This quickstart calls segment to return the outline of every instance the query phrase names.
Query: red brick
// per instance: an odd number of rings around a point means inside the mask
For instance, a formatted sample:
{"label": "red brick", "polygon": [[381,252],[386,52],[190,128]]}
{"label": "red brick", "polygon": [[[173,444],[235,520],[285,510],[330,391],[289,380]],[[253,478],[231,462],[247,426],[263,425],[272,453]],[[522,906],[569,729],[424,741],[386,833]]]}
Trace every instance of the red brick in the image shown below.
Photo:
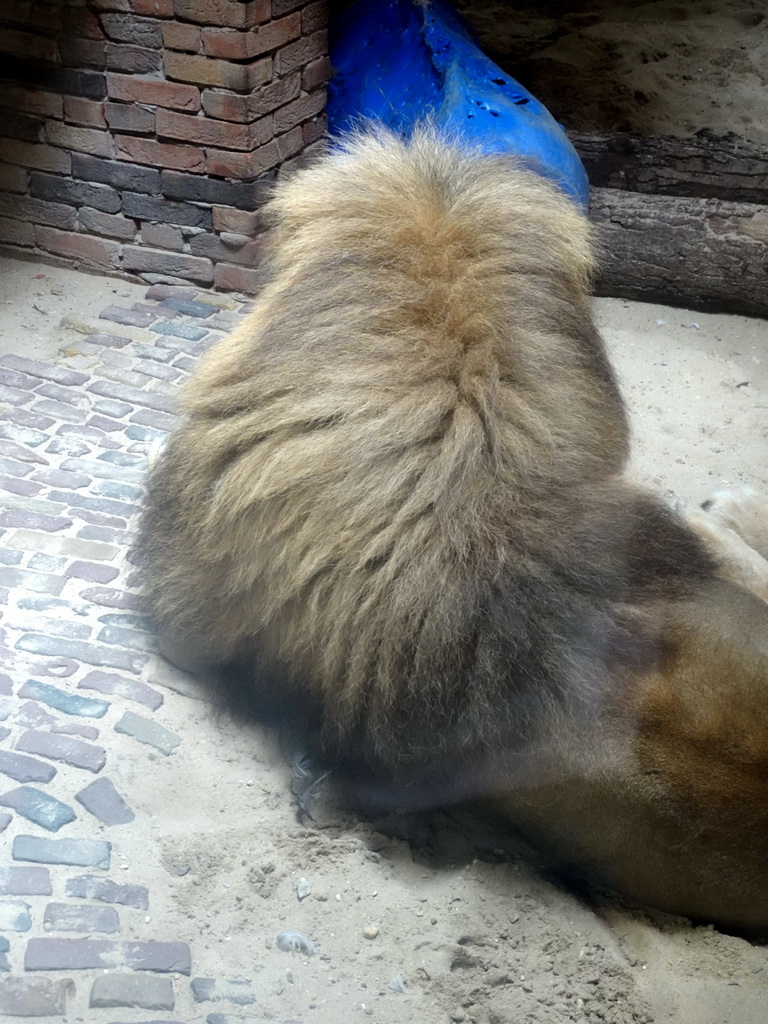
{"label": "red brick", "polygon": [[310,120],[321,112],[325,105],[325,90],[317,90],[290,103],[276,111],[274,117],[276,134],[281,134],[306,121]]}
{"label": "red brick", "polygon": [[302,127],[298,126],[285,134],[281,135],[275,139],[278,149],[279,156],[281,161],[287,160],[301,152],[304,147]]}
{"label": "red brick", "polygon": [[110,269],[116,269],[119,265],[120,244],[109,240],[79,233],[61,231],[57,229],[34,224],[35,240],[37,245],[46,251],[76,259],[87,265]]}
{"label": "red brick", "polygon": [[202,150],[195,147],[161,143],[151,139],[143,139],[128,135],[115,135],[115,148],[118,159],[151,166],[204,173],[206,164],[205,155]]}
{"label": "red brick", "polygon": [[301,33],[301,16],[297,13],[262,26],[255,32],[239,32],[235,30],[219,28],[204,28],[201,34],[203,51],[206,55],[231,60],[243,60],[274,50],[298,38]]}
{"label": "red brick", "polygon": [[304,68],[301,78],[301,88],[306,92],[311,92],[317,88],[326,86],[330,78],[332,71],[332,66],[329,57],[325,56],[313,61]]}
{"label": "red brick", "polygon": [[136,233],[136,224],[133,220],[120,215],[107,214],[101,211],[85,207],[81,207],[79,211],[79,226],[83,231],[125,241],[133,241]]}
{"label": "red brick", "polygon": [[129,0],[89,0],[91,6],[99,11],[118,12],[128,12],[130,9]]}
{"label": "red brick", "polygon": [[272,5],[272,17],[278,17],[303,5],[304,0],[273,0]]}
{"label": "red brick", "polygon": [[173,17],[173,0],[129,0],[130,10],[135,14],[166,18]]}
{"label": "red brick", "polygon": [[106,13],[101,16],[101,24],[108,38],[116,43],[125,43],[145,48],[154,49],[162,46],[162,34],[160,24],[153,18],[143,18],[131,13]]}
{"label": "red brick", "polygon": [[270,113],[299,96],[301,89],[300,74],[297,72],[289,77],[277,80],[245,96],[230,93],[207,90],[202,93],[203,109],[208,116],[226,120],[245,122],[251,122]]}
{"label": "red brick", "polygon": [[183,250],[184,240],[181,228],[166,224],[143,223],[141,229],[141,240],[145,245],[163,249],[179,251]]}
{"label": "red brick", "polygon": [[220,262],[214,267],[214,286],[220,289],[241,292],[247,294],[256,294],[263,285],[263,275],[261,271]]}
{"label": "red brick", "polygon": [[35,33],[30,33],[2,28],[2,44],[4,53],[49,62],[55,61],[57,57],[57,47],[54,40],[46,38]]}
{"label": "red brick", "polygon": [[56,121],[49,121],[46,126],[46,133],[49,143],[67,150],[87,153],[91,155],[102,157],[111,157],[113,153],[112,141],[108,132],[100,131],[94,129],[73,127]]}
{"label": "red brick", "polygon": [[270,81],[272,77],[272,59],[267,57],[246,65],[233,64],[226,61],[213,59],[204,56],[183,54],[167,50],[164,55],[165,74],[170,78],[206,86],[228,88],[236,91],[247,92]]}
{"label": "red brick", "polygon": [[103,103],[78,97],[66,96],[64,100],[64,118],[66,122],[77,125],[98,128],[106,128],[107,125]]}
{"label": "red brick", "polygon": [[233,3],[232,0],[174,0],[174,13],[176,17],[203,25],[212,25],[244,29],[251,28],[268,20],[272,15],[272,0],[253,0]]}
{"label": "red brick", "polygon": [[281,158],[276,144],[274,140],[249,153],[220,151],[210,149],[206,151],[208,173],[222,177],[242,179],[255,178],[278,164]]}
{"label": "red brick", "polygon": [[316,31],[327,28],[328,22],[328,5],[326,0],[318,0],[316,2],[308,4],[302,8],[301,15],[301,34],[306,36],[310,35]]}
{"label": "red brick", "polygon": [[33,246],[35,243],[34,230],[33,224],[9,218],[0,217],[0,243],[5,243],[26,246]]}
{"label": "red brick", "polygon": [[63,100],[60,95],[35,89],[3,83],[0,87],[0,102],[5,107],[24,113],[59,119],[63,118]]}
{"label": "red brick", "polygon": [[162,24],[163,43],[168,49],[186,51],[194,53],[199,51],[201,43],[201,31],[199,27],[181,22],[173,21]]}
{"label": "red brick", "polygon": [[281,49],[275,56],[275,74],[282,76],[305,66],[319,57],[326,56],[328,52],[328,44],[327,31],[319,31],[310,36],[303,37]]}
{"label": "red brick", "polygon": [[0,163],[0,193],[7,192],[23,193],[27,191],[28,183],[27,173],[23,168],[7,163]]}
{"label": "red brick", "polygon": [[4,160],[10,163],[22,165],[26,167],[58,173],[67,174],[71,173],[71,158],[70,154],[47,145],[28,143],[17,140],[0,138],[0,152]]}
{"label": "red brick", "polygon": [[155,112],[134,103],[120,103],[106,102],[105,107],[105,115],[110,128],[113,132],[120,131],[138,134],[155,134]]}
{"label": "red brick", "polygon": [[267,127],[259,122],[246,125],[217,120],[201,116],[194,116],[158,109],[156,116],[157,130],[159,136],[211,146],[230,149],[249,150],[271,138],[273,131],[264,132]]}
{"label": "red brick", "polygon": [[239,210],[232,207],[214,207],[212,212],[214,229],[218,232],[229,232],[249,236],[255,235],[265,228],[259,211],[250,212]]}
{"label": "red brick", "polygon": [[108,94],[111,99],[147,104],[187,111],[196,111],[200,109],[200,99],[199,90],[193,86],[164,81],[154,78],[125,75],[107,72],[107,82]]}
{"label": "red brick", "polygon": [[319,117],[312,121],[306,123],[302,126],[302,130],[305,147],[327,137],[327,116],[322,113]]}

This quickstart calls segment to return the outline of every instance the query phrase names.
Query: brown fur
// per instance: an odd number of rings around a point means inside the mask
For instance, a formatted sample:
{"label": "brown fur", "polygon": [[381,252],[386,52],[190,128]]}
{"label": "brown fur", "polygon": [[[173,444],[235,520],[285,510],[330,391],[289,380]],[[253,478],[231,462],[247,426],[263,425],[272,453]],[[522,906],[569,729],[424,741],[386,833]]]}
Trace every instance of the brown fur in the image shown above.
{"label": "brown fur", "polygon": [[742,585],[738,562],[728,581],[716,571],[717,525],[704,541],[676,512],[620,479],[629,442],[620,393],[590,315],[591,248],[586,220],[553,187],[504,158],[467,153],[424,130],[406,144],[385,133],[364,135],[279,187],[268,209],[273,225],[270,280],[243,325],[206,355],[185,394],[185,418],[152,473],[140,547],[150,604],[168,643],[198,665],[239,666],[247,681],[221,681],[231,692],[289,707],[313,735],[315,749],[363,800],[415,806],[479,797],[495,800],[518,827],[561,861],[644,902],[738,927],[768,927],[768,608]]}

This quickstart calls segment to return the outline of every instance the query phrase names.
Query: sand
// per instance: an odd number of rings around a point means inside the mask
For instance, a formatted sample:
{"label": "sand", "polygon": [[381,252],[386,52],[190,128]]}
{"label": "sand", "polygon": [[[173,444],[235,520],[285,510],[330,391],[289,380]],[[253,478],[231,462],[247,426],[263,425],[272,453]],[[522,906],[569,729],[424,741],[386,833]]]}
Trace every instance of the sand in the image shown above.
{"label": "sand", "polygon": [[[171,758],[147,753],[117,733],[111,737],[114,781],[138,815],[135,823],[111,834],[115,863],[150,886],[152,918],[168,937],[192,944],[195,976],[250,980],[259,994],[257,1004],[228,1012],[231,1020],[329,1024],[371,1022],[499,1024],[666,1024],[765,1024],[768,989],[768,950],[706,926],[626,908],[608,897],[585,899],[550,882],[517,853],[510,836],[487,821],[455,812],[369,823],[342,811],[322,786],[309,818],[300,819],[292,792],[291,752],[262,730],[217,720],[192,681],[158,663],[151,682],[168,687],[161,721],[184,739]],[[670,496],[698,502],[714,489],[746,482],[768,488],[768,325],[762,321],[600,299],[595,313],[621,377],[631,411],[636,442],[632,474]],[[113,300],[127,306],[144,292],[130,284],[37,265],[2,261],[0,265],[0,349],[53,360],[71,335],[56,324],[93,315]],[[281,951],[274,940],[280,932],[299,932],[317,946],[313,957]]]}

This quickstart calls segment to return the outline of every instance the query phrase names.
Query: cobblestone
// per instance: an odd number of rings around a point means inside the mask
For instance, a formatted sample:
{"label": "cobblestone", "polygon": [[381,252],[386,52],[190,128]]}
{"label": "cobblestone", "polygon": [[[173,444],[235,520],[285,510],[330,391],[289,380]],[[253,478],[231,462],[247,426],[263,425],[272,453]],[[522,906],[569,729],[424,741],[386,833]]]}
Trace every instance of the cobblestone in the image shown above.
{"label": "cobblestone", "polygon": [[57,770],[54,766],[25,755],[0,750],[0,773],[8,776],[19,782],[25,783],[32,782],[40,782],[47,783],[56,775]]}
{"label": "cobblestone", "polygon": [[106,825],[126,824],[135,819],[135,814],[128,806],[107,777],[101,777],[75,794],[75,799],[88,811]]}
{"label": "cobblestone", "polygon": [[67,999],[75,994],[74,982],[69,978],[54,980],[44,978],[6,977],[0,979],[0,1013],[15,1017],[39,1017],[64,1014],[67,1010]]}
{"label": "cobblestone", "polygon": [[45,908],[43,926],[46,931],[70,931],[92,933],[114,933],[119,931],[120,926],[119,915],[111,906],[96,907],[57,903],[50,903]]}
{"label": "cobblestone", "polygon": [[108,702],[75,694],[36,680],[28,680],[19,691],[20,695],[38,700],[66,714],[98,718],[103,717],[110,706]]}
{"label": "cobblestone", "polygon": [[56,736],[40,731],[26,731],[15,744],[17,750],[45,757],[96,773],[102,769],[106,760],[106,753],[103,748],[64,736]]}
{"label": "cobblestone", "polygon": [[30,938],[26,947],[24,962],[26,971],[81,970],[122,966],[134,970],[150,971],[158,973],[177,973],[189,975],[191,968],[190,950],[187,944],[150,941],[121,943],[103,940],[79,939]]}
{"label": "cobblestone", "polygon": [[168,755],[181,743],[181,737],[153,721],[138,715],[130,711],[126,711],[114,727],[116,732],[127,734],[143,743],[150,745]]}
{"label": "cobblestone", "polygon": [[156,1010],[174,1010],[175,1001],[171,979],[154,977],[140,977],[122,974],[111,974],[99,977],[95,980],[91,989],[89,1006],[93,1008],[100,1007],[127,1007]]}
{"label": "cobblestone", "polygon": [[75,820],[76,816],[72,809],[67,805],[48,794],[29,786],[21,786],[0,796],[0,804],[11,808],[28,820],[52,832],[56,832],[62,827],[70,822]]}
{"label": "cobblestone", "polygon": [[40,895],[49,896],[53,893],[48,869],[40,867],[14,866],[0,867],[0,895]]}
{"label": "cobblestone", "polygon": [[101,840],[79,839],[49,839],[23,835],[19,835],[14,839],[12,854],[13,860],[22,860],[50,864],[64,864],[85,867],[94,867],[109,868],[111,856],[111,843]]}
{"label": "cobblestone", "polygon": [[211,978],[193,978],[190,983],[195,1002],[199,1003],[209,1001],[227,1001],[232,1002],[239,1006],[247,1006],[256,1003],[256,998],[249,981],[236,981],[219,980]]}
{"label": "cobblestone", "polygon": [[120,885],[108,878],[89,875],[75,877],[66,882],[66,895],[78,898],[96,900],[110,904],[116,903],[142,910],[148,910],[148,891],[144,886],[130,884]]}
{"label": "cobblestone", "polygon": [[93,689],[108,695],[117,695],[155,710],[163,704],[163,695],[143,682],[108,673],[93,671],[84,677],[78,684],[78,688]]}
{"label": "cobblestone", "polygon": [[24,932],[30,930],[31,926],[30,905],[25,902],[19,901],[3,901],[0,905],[0,931],[7,931]]}

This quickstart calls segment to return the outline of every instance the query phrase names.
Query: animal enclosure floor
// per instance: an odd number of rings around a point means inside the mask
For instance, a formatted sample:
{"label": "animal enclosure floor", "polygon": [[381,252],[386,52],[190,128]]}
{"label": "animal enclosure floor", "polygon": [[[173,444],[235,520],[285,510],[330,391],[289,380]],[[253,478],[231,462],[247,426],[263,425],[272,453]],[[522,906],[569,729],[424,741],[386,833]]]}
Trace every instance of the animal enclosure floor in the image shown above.
{"label": "animal enclosure floor", "polygon": [[[284,756],[271,736],[215,718],[194,681],[165,665],[135,604],[139,581],[125,555],[149,444],[171,426],[174,395],[199,354],[242,314],[243,299],[184,289],[153,289],[40,265],[0,261],[0,752],[0,987],[0,1016],[36,1010],[41,1021],[171,1021],[396,1024],[405,1019],[424,1024],[605,1024],[764,1024],[768,989],[768,950],[710,928],[623,908],[609,899],[588,903],[543,879],[526,862],[504,854],[504,836],[449,813],[416,822],[369,823],[347,816],[321,797],[313,809],[315,821],[298,822]],[[711,490],[746,483],[768,488],[768,325],[764,321],[599,299],[595,314],[621,376],[636,436],[632,474],[668,495],[700,502]],[[275,939],[284,932],[301,933],[317,946],[313,957],[282,950]]]}

